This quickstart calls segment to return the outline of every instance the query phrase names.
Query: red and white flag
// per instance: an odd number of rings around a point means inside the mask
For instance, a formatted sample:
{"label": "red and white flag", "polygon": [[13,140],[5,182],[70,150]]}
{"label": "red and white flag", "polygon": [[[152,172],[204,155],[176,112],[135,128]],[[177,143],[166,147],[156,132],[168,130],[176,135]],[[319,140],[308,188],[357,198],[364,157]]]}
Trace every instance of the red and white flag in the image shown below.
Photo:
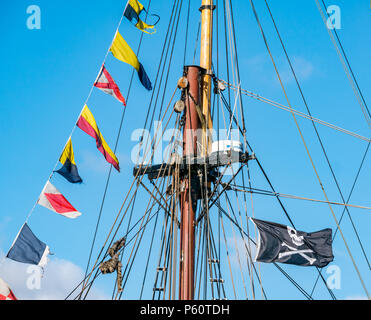
{"label": "red and white flag", "polygon": [[4,280],[0,278],[0,300],[17,300],[17,299],[8,285]]}
{"label": "red and white flag", "polygon": [[96,81],[95,80],[94,86],[108,94],[111,95],[121,102],[122,102],[125,107],[126,103],[124,97],[122,96],[120,91],[117,85],[111,76],[106,69],[104,65],[103,65],[99,74]]}
{"label": "red and white flag", "polygon": [[48,181],[45,186],[42,192],[38,201],[38,204],[47,208],[57,213],[69,218],[76,218],[82,214],[76,210],[58,190]]}

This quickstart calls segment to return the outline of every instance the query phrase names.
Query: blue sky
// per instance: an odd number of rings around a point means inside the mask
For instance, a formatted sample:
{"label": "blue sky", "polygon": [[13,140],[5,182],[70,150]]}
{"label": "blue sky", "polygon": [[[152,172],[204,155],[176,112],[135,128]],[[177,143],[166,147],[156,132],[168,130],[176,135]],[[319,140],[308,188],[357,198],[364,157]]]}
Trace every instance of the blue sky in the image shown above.
{"label": "blue sky", "polygon": [[[126,1],[117,0],[64,2],[60,1],[19,1],[2,4],[3,17],[0,22],[2,37],[0,92],[0,121],[3,155],[0,160],[2,210],[0,216],[0,251],[6,252],[38,197],[60,154],[95,79],[121,16]],[[14,287],[20,298],[62,298],[66,290],[61,283],[50,283],[48,279],[61,277],[70,288],[85,267],[109,167],[95,147],[95,141],[77,128],[73,136],[75,159],[84,182],[80,185],[72,185],[59,176],[53,176],[52,182],[83,215],[75,220],[70,220],[37,206],[28,224],[38,237],[49,245],[54,255],[41,285],[44,290],[29,292],[25,287],[25,268],[9,267],[9,262],[0,267],[0,275]],[[322,21],[314,0],[296,1],[270,0],[270,6],[297,72],[313,116],[368,137],[369,129]],[[248,138],[278,192],[323,199],[323,195],[313,172],[291,115],[260,102],[243,97]],[[281,103],[286,103],[265,48],[248,1],[233,1],[242,87]],[[122,173],[113,172],[97,242],[101,244],[115,217],[132,179],[131,151],[137,142],[130,140],[131,132],[143,126],[150,95],[135,76],[117,152]],[[371,69],[369,31],[371,27],[371,12],[368,1],[334,1],[330,3],[341,7],[342,29],[338,31],[366,100],[371,98],[370,73]],[[365,142],[327,128],[318,126],[344,195],[348,195],[366,146]],[[155,1],[151,6],[151,11],[162,16],[155,35],[145,35],[139,57],[150,78],[154,80],[169,17],[169,1]],[[336,228],[327,205],[285,199],[285,204],[299,230],[310,232],[329,227]],[[95,88],[88,103],[107,142],[113,148],[123,106]],[[294,109],[306,112],[262,1],[257,1],[256,6]],[[335,265],[341,269],[341,289],[333,291],[340,299],[365,296],[340,236],[334,242]],[[330,199],[341,202],[311,124],[308,120],[298,119]],[[262,265],[263,281],[270,298],[299,299],[303,298],[277,272],[271,265]],[[169,98],[182,72],[186,10],[185,0],[165,102]],[[274,200],[254,196],[255,215],[259,218],[286,224],[287,220]],[[370,272],[356,240],[348,218],[344,219],[343,231],[367,285],[371,283]],[[106,66],[126,97],[132,68],[108,55]],[[368,156],[351,202],[370,207],[370,161]],[[371,218],[369,210],[351,209],[351,213],[367,253],[371,253],[369,227]],[[186,63],[192,65],[199,17],[198,2],[192,0],[192,12],[195,17],[190,29]],[[287,266],[287,270],[309,291],[317,274],[312,269]],[[124,18],[119,31],[136,52],[141,33]],[[41,10],[41,30],[28,30],[26,23],[28,16],[26,10],[29,5],[38,5]],[[110,297],[112,281],[99,281],[95,297]],[[267,188],[256,164],[251,163],[253,187]],[[328,300],[323,284],[314,297]],[[342,207],[333,207],[336,215],[341,214]],[[225,79],[225,68],[221,67],[220,78]],[[61,269],[73,271],[64,275]],[[135,288],[135,279],[128,287]]]}

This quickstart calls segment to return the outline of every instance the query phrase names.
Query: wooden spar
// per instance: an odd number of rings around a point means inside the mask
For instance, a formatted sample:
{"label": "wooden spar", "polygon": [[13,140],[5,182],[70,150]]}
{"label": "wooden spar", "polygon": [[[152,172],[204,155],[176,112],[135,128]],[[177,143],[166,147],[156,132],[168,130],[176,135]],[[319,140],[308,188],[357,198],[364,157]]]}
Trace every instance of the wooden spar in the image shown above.
{"label": "wooden spar", "polygon": [[[195,236],[195,214],[197,207],[197,201],[192,192],[192,177],[189,176],[180,182],[184,189],[180,196],[181,217],[180,232],[180,263],[179,270],[180,274],[179,281],[179,300],[192,300],[194,297],[194,266]],[[196,66],[185,67],[185,71],[189,85],[188,92],[185,98],[186,102],[185,116],[186,116],[183,134],[183,156],[197,156],[197,130],[201,128],[201,124],[196,109],[196,104],[199,100],[200,74],[200,67]]]}
{"label": "wooden spar", "polygon": [[[198,146],[201,145],[201,155],[206,156],[210,151],[211,142],[208,138],[207,130],[212,128],[212,123],[210,111],[211,83],[212,42],[213,0],[202,0],[201,10],[201,37],[200,60],[200,67],[196,66],[189,66],[184,68],[189,85],[188,92],[185,97],[186,103],[186,108],[185,113],[186,117],[183,135],[183,156],[198,156]],[[195,215],[198,200],[192,187],[193,179],[199,177],[192,177],[190,170],[189,175],[181,181],[182,189],[180,196],[181,217],[180,230],[180,250],[179,283],[179,300],[194,300],[195,241]],[[197,130],[202,128],[202,134],[201,141],[197,141]],[[201,101],[203,118],[197,112]],[[204,126],[201,126],[201,121],[200,117],[206,120]]]}
{"label": "wooden spar", "polygon": [[201,13],[201,35],[200,58],[200,66],[206,70],[206,74],[202,75],[202,112],[206,121],[206,128],[203,128],[202,147],[202,154],[203,156],[207,155],[210,151],[211,145],[211,139],[208,139],[207,130],[211,130],[213,126],[211,116],[210,108],[211,86],[212,80],[211,76],[212,62],[212,37],[213,15],[213,0],[202,0]]}

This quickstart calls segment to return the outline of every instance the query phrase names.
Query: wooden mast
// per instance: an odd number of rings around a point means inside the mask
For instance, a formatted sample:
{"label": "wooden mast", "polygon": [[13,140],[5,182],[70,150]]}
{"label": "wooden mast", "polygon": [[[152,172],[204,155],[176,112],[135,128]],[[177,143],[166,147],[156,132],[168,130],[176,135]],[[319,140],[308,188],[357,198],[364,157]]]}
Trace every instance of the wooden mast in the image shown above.
{"label": "wooden mast", "polygon": [[210,151],[211,143],[211,139],[208,139],[207,129],[211,130],[213,126],[211,116],[210,107],[211,87],[212,77],[211,79],[212,59],[212,41],[213,11],[214,9],[213,0],[202,0],[201,13],[201,35],[200,58],[200,66],[205,69],[205,73],[202,77],[202,112],[205,120],[206,126],[203,130],[202,145],[203,149],[202,151],[202,155],[207,155]]}
{"label": "wooden mast", "polygon": [[[180,207],[181,212],[180,235],[180,264],[179,269],[180,273],[179,282],[179,300],[192,300],[194,296],[194,272],[195,230],[195,214],[197,207],[197,199],[194,192],[194,180],[190,169],[188,175],[181,180]],[[196,110],[199,99],[200,75],[200,67],[196,66],[186,66],[184,72],[188,81],[188,89],[186,95],[185,124],[183,134],[183,156],[189,159],[197,155],[197,132],[201,127],[200,121]]]}
{"label": "wooden mast", "polygon": [[[189,84],[188,91],[186,95],[185,123],[183,135],[183,156],[188,157],[197,156],[199,147],[201,145],[201,155],[206,156],[210,151],[211,142],[207,137],[207,129],[212,129],[212,124],[210,112],[211,80],[212,44],[212,30],[213,0],[202,0],[202,4],[200,8],[201,14],[201,37],[200,60],[200,67],[196,66],[187,66],[184,70]],[[195,249],[195,215],[198,199],[195,191],[198,178],[190,169],[188,176],[181,181],[180,207],[181,211],[180,236],[179,296],[179,300],[194,300],[194,291]],[[197,131],[202,128],[202,134],[201,141],[198,141]],[[203,127],[200,123],[204,123]]]}

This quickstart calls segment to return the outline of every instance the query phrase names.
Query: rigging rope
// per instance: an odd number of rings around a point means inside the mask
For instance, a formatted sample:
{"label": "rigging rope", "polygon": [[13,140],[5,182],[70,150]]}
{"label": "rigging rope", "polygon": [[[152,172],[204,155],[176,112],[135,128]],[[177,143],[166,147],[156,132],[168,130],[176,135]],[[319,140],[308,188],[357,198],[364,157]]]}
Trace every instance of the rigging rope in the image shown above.
{"label": "rigging rope", "polygon": [[[139,172],[143,165],[143,161],[139,167],[139,169],[126,195],[122,205],[119,211],[109,232],[100,252],[97,258],[93,267],[94,270],[97,263],[111,234],[115,225],[116,224],[125,204],[130,194],[136,180],[138,176]],[[136,190],[130,201],[127,208],[124,213],[112,238],[111,242],[112,244],[113,240],[117,233],[118,229],[120,226],[124,218],[131,203],[136,195]],[[165,131],[167,127],[172,115],[174,111],[172,111],[166,124],[164,129]],[[165,111],[162,119],[160,120],[162,121],[166,114],[171,102],[171,99]],[[156,141],[159,127],[157,128],[153,141]],[[82,289],[81,293],[81,295],[84,290],[86,286],[85,284]],[[147,148],[147,152],[145,154],[144,158],[145,158],[149,151]],[[90,272],[87,279],[89,280],[91,274]],[[144,178],[144,174],[140,179],[140,181]],[[145,172],[147,171],[148,167],[146,167],[144,171]],[[139,184],[138,183],[136,189],[137,190],[139,186]],[[174,91],[173,97],[174,95],[176,91]]]}
{"label": "rigging rope", "polygon": [[[286,49],[274,18],[269,6],[267,0],[265,0],[266,5],[274,26],[279,39],[286,57],[300,93],[308,113],[311,117],[311,112],[307,102],[296,74]],[[345,200],[337,178],[331,164],[322,140],[316,126],[312,120],[312,124],[324,155],[329,168],[339,193],[344,204]],[[357,230],[354,224],[353,220],[347,207],[343,208],[345,209],[352,224],[353,229],[356,235],[361,248],[370,269],[370,264],[369,264],[367,256],[365,252]],[[368,149],[368,147],[365,152],[366,156]],[[355,76],[353,72],[352,74],[355,80]],[[369,145],[371,140],[368,140]],[[350,67],[349,61],[348,63],[349,67]],[[339,220],[339,225],[341,222]]]}
{"label": "rigging rope", "polygon": [[[138,251],[139,247],[140,244],[144,234],[145,228],[143,228],[143,232],[142,233],[139,241],[134,255],[128,272],[126,276],[126,279],[124,285],[124,287],[128,279],[130,271],[132,268],[133,263]],[[156,198],[154,194],[147,189],[148,192],[152,195],[153,201],[155,201],[159,203],[159,205],[165,209],[165,213],[168,213],[168,209],[161,205],[161,204]],[[156,192],[162,197],[161,192],[156,186],[154,183],[154,191],[156,188]],[[150,215],[148,214],[147,222],[143,225],[146,226],[148,221],[149,221],[149,217]],[[132,252],[128,260],[127,266],[128,266]],[[139,183],[143,186],[144,186],[142,182],[140,181],[139,180],[138,185]],[[159,179],[160,172],[156,180],[157,181],[159,181],[158,177]],[[164,177],[165,172],[164,170],[162,177]],[[148,209],[148,207],[150,203],[150,201],[147,206]],[[167,203],[166,199],[165,198],[165,203]],[[143,216],[143,222],[145,216]],[[134,246],[132,251],[133,253],[134,248]],[[163,184],[163,189],[164,187],[164,182]],[[124,274],[126,272],[126,268],[125,270]],[[178,119],[177,121],[179,121],[179,116]],[[139,232],[138,235],[136,236],[139,236]],[[135,243],[137,240],[136,238]]]}
{"label": "rigging rope", "polygon": [[289,111],[287,112],[293,113],[299,116],[310,120],[333,129],[351,136],[370,143],[371,139],[360,135],[351,131],[345,129],[324,121],[320,119],[316,118],[295,109],[291,108],[279,103],[266,98],[260,95],[245,89],[239,89],[223,80],[218,79],[220,82],[231,88],[235,90],[240,90],[242,94],[244,94],[247,96],[276,107],[282,110]]}
{"label": "rigging rope", "polygon": [[[347,204],[349,202],[351,197],[353,193],[354,188],[356,184],[360,173],[367,155],[369,150],[370,144],[370,142],[367,147],[364,155],[358,170],[355,178],[350,192],[347,200]],[[368,261],[367,255],[359,238],[358,234],[357,232],[357,236],[360,244],[361,244],[361,248],[366,260],[370,270],[371,269],[370,266],[369,259]],[[312,295],[316,287],[320,275],[318,275],[318,276],[313,287],[312,291]],[[343,217],[345,213],[345,207],[344,209],[341,216],[339,220],[339,225],[342,221]],[[336,229],[334,233],[332,241],[333,240],[334,241],[337,234],[338,229]],[[352,218],[351,221],[352,223]]]}
{"label": "rigging rope", "polygon": [[[227,186],[227,188],[236,191],[254,194],[266,195],[273,196],[277,196],[290,199],[304,200],[308,201],[324,203],[337,205],[362,209],[371,210],[371,207],[360,206],[358,205],[354,205],[346,203],[341,203],[337,202],[320,200],[311,198],[298,196],[294,195],[286,194],[275,192],[270,192],[272,191],[258,189],[250,188],[247,190],[240,189],[232,186]],[[246,188],[248,187],[243,187]]]}
{"label": "rigging rope", "polygon": [[[168,38],[169,32],[167,32],[164,44],[160,62],[156,77],[156,80],[154,86],[154,90],[153,90],[150,102],[150,106],[148,109],[144,127],[145,128],[151,108],[155,89],[157,87],[157,83],[158,77],[160,70],[162,60],[166,45],[167,40]],[[168,30],[169,31],[171,23],[172,23],[172,19],[174,12],[175,11],[172,11],[172,15],[170,19]],[[179,1],[174,1],[174,6],[175,6],[177,2],[179,5]],[[165,60],[166,60],[167,54],[166,52]],[[152,119],[153,119],[154,113],[153,111]],[[175,90],[173,95],[174,97],[175,92]],[[152,121],[151,124],[150,129],[152,125]],[[179,22],[179,18],[178,16],[178,20]],[[130,190],[132,187],[131,185]],[[170,29],[173,30],[173,28]],[[170,41],[169,44],[170,46]],[[161,78],[162,80],[162,75]],[[156,100],[157,102],[157,97]],[[133,182],[134,183],[135,179]]]}
{"label": "rigging rope", "polygon": [[[328,204],[333,218],[338,228],[341,235],[349,256],[353,264],[355,270],[358,276],[362,286],[368,298],[371,299],[365,284],[363,278],[355,261],[352,254],[344,235],[339,225],[339,223],[333,210],[330,204]],[[289,100],[284,86],[280,75],[278,71],[277,67],[266,38],[252,0],[250,0],[254,13],[256,19],[262,35],[265,45],[270,57],[284,94],[288,104],[291,108],[291,104]],[[296,118],[294,113],[292,113],[296,127],[297,127],[299,134],[301,138],[307,154],[310,161],[316,177],[326,200],[329,201],[323,184],[320,178],[312,157],[309,151],[308,146],[305,140]]]}
{"label": "rigging rope", "polygon": [[[364,116],[367,122],[370,129],[371,129],[371,114],[369,110],[361,90],[356,79],[346,54],[336,31],[334,27],[334,32],[339,43],[343,54],[345,58],[345,62],[342,55],[334,37],[331,31],[327,26],[327,20],[324,13],[318,0],[315,0],[316,4],[331,40],[339,57],[340,61],[342,64],[345,72],[355,94]],[[327,12],[327,7],[323,0],[322,2]],[[347,66],[349,67],[350,72],[348,71]]]}
{"label": "rigging rope", "polygon": [[[68,295],[65,299],[68,299],[83,283],[86,279],[88,277],[85,277]],[[141,219],[140,218],[126,234],[125,237],[127,237],[139,223]],[[134,234],[133,238],[129,239],[131,240],[126,241],[126,245],[129,245],[133,240],[136,236],[142,229],[139,229],[136,234]],[[148,221],[142,228],[146,226],[155,216],[157,213],[156,211],[156,213],[151,216],[151,217]],[[88,275],[89,276],[92,274],[94,270],[98,269],[98,265],[96,265]],[[100,263],[103,262],[106,258],[108,254],[107,252],[106,254],[102,259]],[[151,207],[147,212],[151,211],[155,205],[154,203]],[[94,281],[96,277],[97,276],[95,276]],[[124,246],[123,250],[125,248]],[[87,284],[90,285],[90,284],[91,283]],[[81,294],[80,292],[79,296]]]}
{"label": "rigging rope", "polygon": [[124,245],[125,247],[126,238],[124,237],[119,240],[115,242],[113,246],[110,248],[108,252],[111,258],[111,259],[101,263],[99,266],[99,268],[102,273],[102,274],[113,273],[115,270],[117,273],[117,284],[118,290],[120,293],[123,289],[122,288],[122,271],[121,273],[122,268],[122,264],[120,260],[119,259],[119,252],[118,252]]}
{"label": "rigging rope", "polygon": [[[371,114],[361,89],[359,85],[349,61],[346,53],[345,52],[344,48],[341,41],[335,28],[334,27],[333,32],[334,32],[339,44],[344,57],[348,67],[359,93],[365,107],[367,111],[369,117],[371,118]],[[327,7],[324,1],[325,0],[322,0],[322,3],[326,10],[327,13]]]}

